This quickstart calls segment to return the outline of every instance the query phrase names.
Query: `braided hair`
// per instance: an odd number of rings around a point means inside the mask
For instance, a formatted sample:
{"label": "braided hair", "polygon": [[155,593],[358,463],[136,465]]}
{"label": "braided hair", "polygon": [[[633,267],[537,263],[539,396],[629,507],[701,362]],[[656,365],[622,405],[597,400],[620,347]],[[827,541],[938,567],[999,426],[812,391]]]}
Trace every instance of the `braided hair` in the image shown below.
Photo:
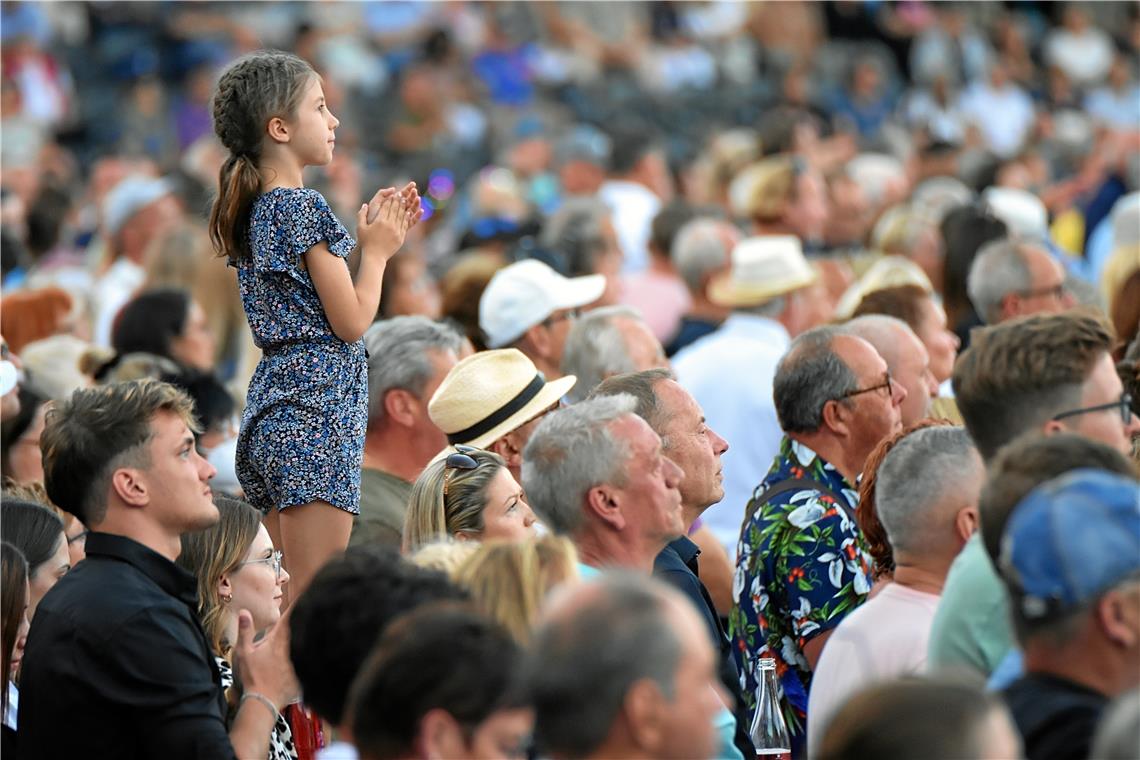
{"label": "braided hair", "polygon": [[209,225],[210,238],[216,252],[235,262],[249,254],[248,230],[250,210],[261,189],[258,170],[266,124],[274,117],[287,118],[295,112],[306,86],[316,74],[309,64],[293,54],[271,50],[252,53],[237,60],[221,75],[213,101],[213,118],[215,132],[230,154],[220,170],[218,192],[211,210]]}

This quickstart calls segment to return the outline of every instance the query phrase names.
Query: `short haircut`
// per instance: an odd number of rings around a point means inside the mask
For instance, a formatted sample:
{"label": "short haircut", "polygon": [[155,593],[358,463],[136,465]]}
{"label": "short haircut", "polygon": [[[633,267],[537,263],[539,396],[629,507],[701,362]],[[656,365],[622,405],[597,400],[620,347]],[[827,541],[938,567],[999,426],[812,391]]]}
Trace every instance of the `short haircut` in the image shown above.
{"label": "short haircut", "polygon": [[979,505],[981,537],[994,566],[998,566],[1002,534],[1009,519],[1018,503],[1034,488],[1067,472],[1078,469],[1096,469],[1136,478],[1137,471],[1133,463],[1113,447],[1078,434],[1066,432],[1051,435],[1031,430],[1000,450],[989,466],[986,482],[981,493]]}
{"label": "short haircut", "polygon": [[701,293],[706,279],[710,274],[727,266],[731,252],[726,246],[722,231],[727,222],[712,218],[702,217],[693,220],[684,225],[676,235],[671,250],[671,257],[681,277],[690,291],[694,293]]}
{"label": "short haircut", "polygon": [[573,535],[582,524],[584,502],[589,489],[602,484],[624,485],[625,481],[625,466],[631,454],[628,444],[613,434],[611,424],[624,416],[633,414],[637,403],[631,396],[621,395],[593,398],[546,415],[538,425],[524,449],[522,472],[523,487],[531,506],[554,533]]}
{"label": "short haircut", "polygon": [[612,144],[610,162],[611,172],[616,175],[623,175],[633,170],[646,155],[661,149],[659,132],[653,126],[641,119],[626,118],[614,124],[607,131]]}
{"label": "short haircut", "polygon": [[75,516],[89,528],[96,528],[104,520],[112,473],[123,466],[149,467],[149,453],[145,447],[153,435],[152,420],[160,412],[176,415],[193,431],[199,432],[193,416],[193,403],[187,395],[169,384],[150,379],[143,379],[75,391],[68,400],[58,403],[47,413],[45,429],[41,437],[45,487],[53,503]]}
{"label": "short haircut", "polygon": [[582,276],[596,272],[596,258],[606,245],[603,230],[603,222],[611,216],[610,210],[601,200],[591,197],[572,197],[566,199],[560,208],[548,220],[542,230],[541,241],[544,248],[555,257],[556,268],[568,276]]}
{"label": "short haircut", "polygon": [[680,230],[700,213],[698,209],[685,201],[676,199],[665,205],[654,217],[650,226],[649,244],[652,251],[668,259],[671,255],[671,251],[675,240]]}
{"label": "short haircut", "polygon": [[883,460],[877,475],[876,508],[893,550],[913,555],[928,553],[945,545],[951,533],[955,515],[941,508],[948,496],[956,491],[955,485],[965,478],[981,478],[981,466],[975,462],[976,451],[973,441],[963,427],[928,427],[914,432],[899,441]]}
{"label": "short haircut", "polygon": [[926,418],[918,421],[898,432],[883,439],[871,452],[866,459],[858,486],[859,500],[856,511],[856,521],[863,536],[864,542],[873,561],[873,580],[877,581],[893,574],[895,567],[893,551],[885,529],[879,517],[876,504],[878,483],[878,472],[887,454],[902,440],[915,431],[930,427],[951,425],[950,420]]}
{"label": "short haircut", "polygon": [[1110,350],[1113,339],[1104,324],[1092,313],[1070,311],[1062,314],[1040,314],[1010,321],[979,330],[973,335],[970,347],[960,355],[953,372],[953,387],[960,412],[984,459],[989,462],[999,448],[1022,433],[1039,427],[1069,406],[1079,403],[1082,385],[1098,359]]}
{"label": "short haircut", "polygon": [[536,633],[528,657],[527,684],[536,712],[535,737],[540,753],[556,756],[587,757],[603,743],[623,705],[627,692],[637,682],[648,679],[655,682],[668,700],[674,697],[675,676],[683,650],[666,607],[671,602],[660,582],[613,571],[594,583],[596,596],[542,623]]}
{"label": "short haircut", "polygon": [[970,267],[967,283],[968,296],[978,315],[988,324],[996,324],[1000,319],[1002,301],[1007,294],[1030,289],[1031,276],[1026,259],[1024,245],[1010,238],[1005,238],[989,242],[980,248]]}
{"label": "short haircut", "polygon": [[891,316],[903,321],[913,330],[918,331],[923,321],[923,302],[931,299],[930,294],[920,286],[912,284],[906,284],[875,290],[865,295],[853,312],[853,317],[876,314]]}
{"label": "short haircut", "polygon": [[433,321],[423,316],[400,316],[373,323],[364,334],[364,343],[369,355],[368,366],[368,406],[370,422],[378,422],[384,418],[384,396],[388,391],[396,389],[407,390],[421,400],[426,386],[433,374],[432,353],[452,351],[458,354],[461,349],[463,336],[448,324]]}
{"label": "short haircut", "polygon": [[29,577],[35,574],[39,567],[49,560],[57,550],[61,541],[65,541],[63,521],[49,508],[34,502],[6,499],[0,506],[0,532],[4,540],[15,546],[27,561]]}
{"label": "short haircut", "polygon": [[598,308],[587,313],[574,322],[566,338],[561,363],[562,373],[577,376],[577,383],[565,394],[571,403],[580,401],[609,375],[631,372],[635,369],[621,326],[622,321],[642,322],[640,314],[631,307],[618,305]]}
{"label": "short haircut", "polygon": [[788,350],[778,363],[773,385],[773,394],[777,415],[782,429],[787,433],[816,432],[822,423],[823,409],[828,401],[841,399],[845,394],[857,389],[858,380],[850,368],[846,365],[833,348],[834,339],[846,333],[843,327],[822,326],[806,331],[793,340]]}
{"label": "short haircut", "polygon": [[349,687],[374,644],[390,623],[399,616],[429,602],[466,600],[467,595],[440,573],[419,568],[403,560],[392,547],[354,547],[321,568],[293,606],[290,618],[290,657],[308,704],[322,717],[337,726],[343,722]]}
{"label": "short haircut", "polygon": [[667,421],[664,417],[664,410],[660,408],[656,387],[662,381],[676,379],[672,371],[664,368],[654,368],[646,370],[612,376],[601,382],[592,392],[590,397],[611,396],[625,394],[633,397],[637,403],[633,412],[646,421],[652,429],[662,437],[663,447],[668,448],[669,444],[662,432]]}
{"label": "short haircut", "polygon": [[442,709],[469,733],[499,710],[526,706],[521,686],[522,659],[520,647],[502,627],[473,610],[453,605],[434,605],[409,614],[390,626],[366,661],[351,688],[349,712],[353,741],[363,760],[386,760],[412,756],[423,718],[432,710]]}
{"label": "short haircut", "polygon": [[987,743],[986,729],[994,712],[1005,712],[1005,707],[998,696],[979,687],[955,682],[909,677],[872,686],[847,700],[828,722],[817,750],[819,760],[843,760],[847,758],[875,758],[879,760],[908,760],[919,757],[941,760],[984,756]]}

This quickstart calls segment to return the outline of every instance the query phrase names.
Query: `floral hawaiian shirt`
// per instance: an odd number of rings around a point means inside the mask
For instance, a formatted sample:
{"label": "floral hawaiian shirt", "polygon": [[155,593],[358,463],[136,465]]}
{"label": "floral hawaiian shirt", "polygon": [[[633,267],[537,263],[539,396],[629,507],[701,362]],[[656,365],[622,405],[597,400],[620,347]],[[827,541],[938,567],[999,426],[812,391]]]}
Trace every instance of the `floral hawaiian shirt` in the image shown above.
{"label": "floral hawaiian shirt", "polygon": [[[758,687],[759,662],[761,658],[775,658],[784,715],[793,741],[793,753],[801,756],[806,729],[806,712],[812,672],[803,650],[807,641],[831,629],[868,597],[871,562],[853,513],[859,496],[845,478],[831,465],[806,446],[785,436],[781,442],[779,453],[764,481],[754,491],[738,546],[733,588],[735,603],[729,618],[729,630],[741,680],[741,689],[750,710],[754,708]],[[754,500],[772,487],[790,479],[801,479],[820,484],[820,488],[788,489],[757,505]],[[840,505],[832,494],[843,496],[847,505]]]}

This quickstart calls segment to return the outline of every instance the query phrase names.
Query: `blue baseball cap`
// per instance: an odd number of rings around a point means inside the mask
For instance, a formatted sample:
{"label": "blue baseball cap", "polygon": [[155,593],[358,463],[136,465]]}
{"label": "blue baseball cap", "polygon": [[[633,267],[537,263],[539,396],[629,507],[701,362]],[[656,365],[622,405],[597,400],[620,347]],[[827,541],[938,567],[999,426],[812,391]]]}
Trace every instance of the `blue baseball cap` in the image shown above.
{"label": "blue baseball cap", "polygon": [[1010,588],[1012,600],[1024,617],[1031,620],[1047,619],[1078,608],[1131,576],[1140,577],[1140,481],[1096,469],[1078,469],[1038,486],[1018,503],[1004,531],[998,565]]}

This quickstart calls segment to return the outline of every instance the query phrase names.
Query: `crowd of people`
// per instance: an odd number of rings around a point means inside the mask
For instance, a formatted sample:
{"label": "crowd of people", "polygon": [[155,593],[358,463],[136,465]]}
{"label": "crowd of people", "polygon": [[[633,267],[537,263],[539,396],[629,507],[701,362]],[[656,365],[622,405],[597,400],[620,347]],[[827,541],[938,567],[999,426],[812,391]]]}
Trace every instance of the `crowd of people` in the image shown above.
{"label": "crowd of people", "polygon": [[471,758],[1135,758],[1140,742],[1140,13],[1134,3],[391,2],[2,4],[0,410],[4,757]]}

